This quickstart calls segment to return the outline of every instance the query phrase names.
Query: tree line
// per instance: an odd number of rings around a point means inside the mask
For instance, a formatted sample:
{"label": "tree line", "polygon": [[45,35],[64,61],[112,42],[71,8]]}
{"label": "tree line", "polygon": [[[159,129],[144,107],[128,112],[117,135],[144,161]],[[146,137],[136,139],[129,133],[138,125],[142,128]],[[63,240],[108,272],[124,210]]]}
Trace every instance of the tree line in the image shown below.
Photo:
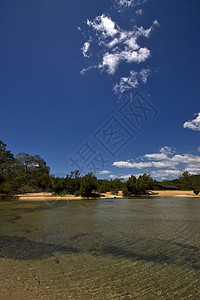
{"label": "tree line", "polygon": [[200,175],[191,175],[187,172],[184,172],[179,178],[175,180],[158,182],[152,179],[150,175],[144,174],[137,178],[133,175],[126,181],[118,178],[109,180],[105,179],[103,180],[99,179],[90,172],[82,177],[79,170],[72,171],[64,177],[56,177],[52,174],[50,174],[50,169],[43,158],[38,155],[32,155],[23,152],[14,156],[9,149],[7,151],[7,146],[4,142],[0,140],[0,199],[5,198],[14,198],[17,194],[33,192],[50,192],[57,195],[71,194],[76,195],[80,195],[86,197],[97,197],[101,193],[111,192],[115,194],[120,190],[122,190],[124,195],[129,196],[143,194],[147,193],[150,190],[169,188],[192,190],[197,194],[199,193],[200,185]]}

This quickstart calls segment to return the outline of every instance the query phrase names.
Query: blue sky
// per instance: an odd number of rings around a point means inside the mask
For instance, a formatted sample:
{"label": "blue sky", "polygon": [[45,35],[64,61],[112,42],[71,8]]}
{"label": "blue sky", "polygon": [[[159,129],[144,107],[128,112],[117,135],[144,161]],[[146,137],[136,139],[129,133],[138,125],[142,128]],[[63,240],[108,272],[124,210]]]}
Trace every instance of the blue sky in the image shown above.
{"label": "blue sky", "polygon": [[[127,177],[131,174],[150,173],[156,180],[177,178],[185,169],[193,174],[200,173],[200,97],[200,41],[199,37],[200,19],[200,0],[147,0],[79,1],[50,0],[20,1],[9,0],[0,2],[0,99],[0,137],[14,153],[25,152],[32,154],[40,154],[51,168],[51,172],[61,176],[78,167],[83,172],[93,171],[99,178]],[[147,109],[142,111],[139,105],[143,106]]]}

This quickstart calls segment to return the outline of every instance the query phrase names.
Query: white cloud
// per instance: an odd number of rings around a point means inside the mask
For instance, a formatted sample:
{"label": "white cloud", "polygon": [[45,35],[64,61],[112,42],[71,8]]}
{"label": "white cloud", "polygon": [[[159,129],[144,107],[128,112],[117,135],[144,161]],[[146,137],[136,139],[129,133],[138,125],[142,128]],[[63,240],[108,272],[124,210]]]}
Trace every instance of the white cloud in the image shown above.
{"label": "white cloud", "polygon": [[194,166],[190,165],[190,166],[185,168],[184,171],[186,171],[190,173],[191,175],[195,175],[200,174],[200,166]]}
{"label": "white cloud", "polygon": [[174,148],[167,146],[163,146],[165,147],[161,147],[160,152],[166,154],[174,154],[176,152],[175,148]]}
{"label": "white cloud", "polygon": [[109,176],[110,179],[114,179],[118,178],[118,176],[113,174]]}
{"label": "white cloud", "polygon": [[147,80],[147,78],[150,74],[151,73],[150,69],[143,69],[139,72],[133,71],[135,70],[130,71],[130,75],[127,77],[121,77],[120,82],[114,85],[113,89],[114,93],[119,94],[121,94],[130,89],[137,88],[139,85],[140,80],[144,83],[146,84]]}
{"label": "white cloud", "polygon": [[138,9],[138,11],[137,9],[135,13],[138,15],[142,15],[143,13],[142,9]]}
{"label": "white cloud", "polygon": [[111,172],[107,170],[103,170],[98,173],[100,175],[104,175],[112,173]]}
{"label": "white cloud", "polygon": [[168,158],[166,154],[164,153],[154,153],[150,154],[147,154],[143,156],[143,157],[147,158],[151,160],[153,159],[158,160],[163,160]]}
{"label": "white cloud", "polygon": [[195,165],[196,164],[200,164],[200,156],[188,154],[181,155],[177,154],[178,155],[174,155],[171,159],[171,161],[176,162],[180,164],[181,163],[193,165],[193,164]]}
{"label": "white cloud", "polygon": [[154,25],[159,26],[161,25],[159,23],[158,20],[154,20],[153,23]]}
{"label": "white cloud", "polygon": [[124,180],[128,180],[132,175],[136,177],[137,178],[142,175],[144,174],[142,173],[138,173],[140,174],[133,174],[119,175],[118,176],[114,174],[110,175],[109,178],[114,179],[118,178]]}
{"label": "white cloud", "polygon": [[139,84],[138,79],[138,73],[132,70],[129,77],[121,77],[120,82],[118,84],[114,85],[113,89],[115,93],[120,93],[120,94],[124,92],[129,89],[138,87]]}
{"label": "white cloud", "polygon": [[132,62],[139,63],[144,62],[146,60],[150,57],[150,50],[146,48],[141,48],[137,51],[127,50],[127,49],[121,52],[120,55],[121,60],[124,60],[128,62],[129,63],[134,63]]}
{"label": "white cloud", "polygon": [[140,169],[152,167],[157,168],[175,167],[176,166],[180,163],[176,162],[173,162],[169,160],[165,160],[167,161],[158,161],[140,162],[138,163],[133,161],[133,162],[128,161],[124,161],[114,162],[113,165],[119,168],[135,168]]}
{"label": "white cloud", "polygon": [[[97,45],[100,49],[97,56],[98,60],[100,59],[100,63],[97,63],[97,68],[106,72],[112,75],[117,71],[118,65],[122,62],[131,63],[135,63],[139,64],[145,61],[150,57],[151,53],[149,49],[145,47],[141,47],[137,42],[137,39],[142,36],[148,38],[149,38],[154,29],[159,23],[155,20],[150,27],[146,29],[142,27],[134,26],[131,31],[124,30],[119,27],[108,15],[103,14],[97,17],[92,21],[87,19],[87,25],[95,31],[95,35],[85,42],[82,48],[82,52],[85,57],[88,57],[88,50],[92,43],[97,43]],[[139,75],[142,81],[146,83],[147,78],[150,70],[144,69],[139,73]]]}
{"label": "white cloud", "polygon": [[160,152],[161,153],[157,153],[147,154],[142,157],[147,158],[151,160],[153,159],[158,160],[165,160],[169,159],[168,156],[169,155],[174,154],[176,152],[174,148],[167,146],[163,146],[165,147],[161,147]]}
{"label": "white cloud", "polygon": [[200,145],[197,149],[198,152],[200,152]]}
{"label": "white cloud", "polygon": [[120,177],[121,179],[128,180],[132,175],[136,177],[137,178],[142,175],[144,174],[140,173],[138,174],[133,174],[121,175]]}
{"label": "white cloud", "polygon": [[140,72],[141,80],[144,81],[142,82],[146,84],[147,82],[147,80],[151,73],[151,70],[149,69],[142,69]]}
{"label": "white cloud", "polygon": [[200,112],[198,113],[196,118],[190,121],[185,122],[183,125],[184,129],[185,128],[191,129],[196,131],[200,131]]}
{"label": "white cloud", "polygon": [[87,68],[85,68],[81,70],[80,74],[83,75],[88,71],[92,69],[96,68],[96,66],[90,66]]}
{"label": "white cloud", "polygon": [[146,2],[148,1],[146,0],[116,0],[116,2],[120,8],[128,8],[136,6],[141,5]]}
{"label": "white cloud", "polygon": [[140,169],[148,167],[151,167],[152,166],[151,162],[139,162],[139,163],[132,161],[134,162],[126,161],[118,161],[117,163],[117,161],[113,163],[113,166],[115,166],[119,168],[135,168]]}
{"label": "white cloud", "polygon": [[102,64],[99,64],[99,68],[101,68],[106,69],[109,74],[114,74],[116,70],[120,60],[120,58],[118,54],[113,54],[105,53],[105,55],[104,55]]}
{"label": "white cloud", "polygon": [[151,172],[151,176],[156,177],[154,178],[159,178],[164,179],[170,176],[170,177],[174,177],[175,178],[179,177],[182,173],[180,170],[172,170],[168,169],[166,170],[159,170],[153,171]]}
{"label": "white cloud", "polygon": [[89,58],[88,52],[90,45],[90,43],[89,42],[85,42],[82,48],[81,48],[83,56]]}
{"label": "white cloud", "polygon": [[[176,177],[185,171],[187,171],[191,174],[200,174],[200,156],[196,155],[188,154],[176,154],[175,149],[165,146],[161,148],[159,153],[152,153],[146,154],[138,159],[137,157],[137,162],[133,160],[121,161],[114,161],[113,166],[120,168],[124,168],[131,169],[129,168],[143,169],[148,169],[143,171],[149,173],[154,177],[158,177],[162,179],[169,177]],[[151,167],[152,171],[148,171]],[[160,170],[154,170],[158,168]]]}
{"label": "white cloud", "polygon": [[111,19],[104,14],[102,14],[102,15],[95,18],[94,21],[87,20],[87,25],[90,26],[91,26],[98,31],[103,32],[101,33],[105,36],[104,37],[108,36],[112,36],[116,34],[118,32],[115,28],[116,25],[115,24]]}
{"label": "white cloud", "polygon": [[136,50],[140,48],[138,44],[137,43],[137,38],[135,37],[131,37],[130,39],[126,39],[124,43],[128,45],[130,49],[131,48],[132,50]]}

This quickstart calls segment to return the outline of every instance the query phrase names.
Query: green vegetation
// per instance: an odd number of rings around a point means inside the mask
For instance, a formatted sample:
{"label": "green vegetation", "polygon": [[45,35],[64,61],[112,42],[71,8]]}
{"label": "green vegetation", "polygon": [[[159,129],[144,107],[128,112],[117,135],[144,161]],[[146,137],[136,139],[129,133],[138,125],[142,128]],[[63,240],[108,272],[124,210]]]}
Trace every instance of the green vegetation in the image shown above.
{"label": "green vegetation", "polygon": [[124,194],[127,195],[132,195],[145,194],[148,190],[152,190],[156,188],[157,184],[150,176],[150,175],[145,174],[138,176],[138,179],[136,179],[136,177],[132,175],[131,176],[127,181],[126,184],[126,189],[124,190]]}
{"label": "green vegetation", "polygon": [[6,149],[6,144],[0,140],[0,199],[9,198],[14,198],[18,194],[32,192],[51,192],[57,195],[63,195],[67,194],[80,195],[84,197],[97,197],[101,193],[111,192],[114,194],[121,190],[127,196],[148,194],[148,190],[167,189],[193,190],[196,195],[198,195],[200,191],[200,175],[191,175],[187,172],[184,172],[178,179],[172,180],[167,180],[160,182],[153,180],[150,175],[144,174],[137,179],[133,174],[126,182],[119,178],[108,180],[99,180],[91,173],[81,176],[79,170],[73,171],[62,178],[56,177],[50,173],[50,169],[46,164],[45,160],[38,155],[31,155],[27,153],[20,153],[15,156],[10,151]]}
{"label": "green vegetation", "polygon": [[162,182],[163,187],[164,186],[166,186],[169,188],[171,187],[175,189],[176,188],[180,190],[193,190],[195,194],[198,194],[200,190],[200,175],[192,175],[187,172],[184,172],[179,178],[174,180],[168,181],[166,180]]}

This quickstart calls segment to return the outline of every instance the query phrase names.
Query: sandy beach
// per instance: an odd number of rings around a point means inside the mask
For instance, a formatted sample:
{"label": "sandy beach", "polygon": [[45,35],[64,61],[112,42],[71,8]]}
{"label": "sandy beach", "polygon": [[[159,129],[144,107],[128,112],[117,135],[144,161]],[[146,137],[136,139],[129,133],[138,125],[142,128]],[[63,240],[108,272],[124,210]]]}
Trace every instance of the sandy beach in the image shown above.
{"label": "sandy beach", "polygon": [[152,193],[151,197],[152,196],[163,197],[200,197],[200,195],[195,195],[193,191],[188,191],[172,190],[159,190],[155,191],[151,191]]}
{"label": "sandy beach", "polygon": [[[32,193],[22,194],[18,195],[19,198],[17,199],[24,201],[45,201],[43,200],[49,201],[68,200],[78,200],[87,199],[81,196],[77,196],[69,194],[67,194],[63,196],[56,196],[51,194],[53,193],[42,192],[44,193]],[[99,198],[123,198],[123,196],[122,191],[119,191],[117,195],[115,195],[110,192],[105,193],[101,193]],[[94,198],[90,198],[88,199],[92,199]]]}
{"label": "sandy beach", "polygon": [[[44,192],[42,193],[32,193],[22,194],[18,195],[18,199],[22,201],[48,201],[69,200],[80,200],[85,199],[84,197],[80,196],[76,196],[68,194],[67,194],[63,196],[56,196],[51,194],[51,193]],[[189,191],[169,190],[160,190],[156,191],[150,191],[151,195],[148,196],[159,197],[200,197],[200,195],[196,196],[193,192],[194,191]],[[103,193],[101,193],[99,198],[112,198],[110,199],[119,198],[123,198],[123,194],[121,190],[116,195],[111,192]],[[94,198],[89,198],[92,199]]]}

